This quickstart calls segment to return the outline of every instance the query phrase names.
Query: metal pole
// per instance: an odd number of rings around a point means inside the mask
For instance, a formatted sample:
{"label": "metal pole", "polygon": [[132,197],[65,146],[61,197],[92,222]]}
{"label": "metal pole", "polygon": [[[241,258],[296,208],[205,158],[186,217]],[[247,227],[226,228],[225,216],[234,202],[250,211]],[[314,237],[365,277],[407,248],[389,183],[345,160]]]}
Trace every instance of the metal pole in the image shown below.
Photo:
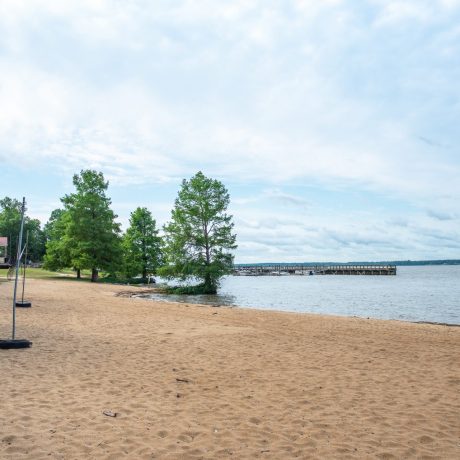
{"label": "metal pole", "polygon": [[23,276],[22,295],[22,303],[24,303],[24,293],[25,289],[26,271],[26,267],[28,251],[28,245],[29,233],[27,230],[26,235],[25,253],[24,260]]}
{"label": "metal pole", "polygon": [[16,310],[16,299],[18,279],[19,270],[20,264],[20,260],[22,253],[21,248],[22,244],[23,228],[24,223],[25,203],[25,197],[23,197],[23,200],[21,214],[21,223],[18,243],[18,247],[16,265],[16,271],[14,288],[13,301],[13,311],[12,334],[12,339],[15,340]]}

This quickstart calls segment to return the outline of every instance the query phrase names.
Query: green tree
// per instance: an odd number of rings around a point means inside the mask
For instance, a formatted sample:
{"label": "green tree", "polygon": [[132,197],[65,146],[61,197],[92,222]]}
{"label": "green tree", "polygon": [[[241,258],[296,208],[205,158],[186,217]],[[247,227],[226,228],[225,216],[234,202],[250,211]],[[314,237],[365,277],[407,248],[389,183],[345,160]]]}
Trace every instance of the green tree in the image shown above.
{"label": "green tree", "polygon": [[171,214],[171,221],[164,226],[165,236],[166,265],[160,270],[160,274],[170,279],[177,278],[183,280],[198,279],[202,281],[201,292],[206,293],[216,293],[221,277],[231,272],[233,263],[233,257],[230,251],[236,249],[236,235],[232,233],[233,227],[232,216],[226,213],[230,200],[229,193],[221,182],[207,177],[200,171],[188,181],[184,179],[175,202],[175,206]]}
{"label": "green tree", "polygon": [[123,238],[123,247],[126,276],[131,277],[141,274],[143,278],[146,278],[148,273],[156,273],[157,268],[162,264],[162,240],[158,235],[159,231],[156,227],[156,221],[152,217],[151,212],[146,208],[139,207],[130,214],[130,226],[127,230]]}
{"label": "green tree", "polygon": [[[0,236],[4,236],[8,237],[9,243],[9,255],[10,261],[14,261],[17,255],[17,247],[21,218],[21,214],[22,202],[14,198],[6,197],[0,200]],[[25,214],[24,223],[24,238],[23,245],[25,242],[25,235],[29,232],[28,259],[36,261],[41,260],[45,252],[45,237],[39,220],[30,218]]]}
{"label": "green tree", "polygon": [[36,261],[40,261],[43,259],[45,252],[45,237],[44,232],[41,228],[41,224],[38,219],[34,219],[26,218],[24,226],[26,236],[28,233],[28,241],[27,256],[28,260]]}
{"label": "green tree", "polygon": [[[50,218],[44,227],[44,231],[46,239],[46,253],[44,259],[44,268],[55,271],[72,266],[71,253],[71,243],[66,237],[66,232],[69,220],[69,214],[60,208],[52,211]],[[80,270],[76,269],[78,279],[80,276]]]}
{"label": "green tree", "polygon": [[71,266],[81,269],[92,269],[91,281],[97,281],[99,270],[104,270],[114,273],[121,262],[120,228],[119,224],[115,222],[116,216],[110,208],[111,202],[110,198],[105,195],[108,185],[102,173],[91,170],[83,170],[78,174],[73,175],[73,183],[76,189],[76,193],[68,195],[61,199],[64,205],[64,210],[66,217],[64,241],[66,248],[70,254]]}

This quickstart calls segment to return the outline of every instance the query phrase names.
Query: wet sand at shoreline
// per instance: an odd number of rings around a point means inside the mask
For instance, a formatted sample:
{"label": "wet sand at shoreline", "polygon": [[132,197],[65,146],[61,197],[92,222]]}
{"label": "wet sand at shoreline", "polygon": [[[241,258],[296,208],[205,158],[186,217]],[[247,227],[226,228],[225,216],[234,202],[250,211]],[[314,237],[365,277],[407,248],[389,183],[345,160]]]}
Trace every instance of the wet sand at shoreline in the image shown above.
{"label": "wet sand at shoreline", "polygon": [[[116,296],[127,287],[70,281],[28,280],[27,299],[34,303],[31,309],[17,309],[17,337],[33,341],[31,350],[0,350],[0,459],[62,459],[91,458],[170,459],[229,458],[243,459],[338,458],[420,458],[460,459],[460,328],[398,322],[168,303]],[[10,337],[12,283],[0,283],[0,338]],[[107,410],[117,413],[115,418],[102,414]]]}

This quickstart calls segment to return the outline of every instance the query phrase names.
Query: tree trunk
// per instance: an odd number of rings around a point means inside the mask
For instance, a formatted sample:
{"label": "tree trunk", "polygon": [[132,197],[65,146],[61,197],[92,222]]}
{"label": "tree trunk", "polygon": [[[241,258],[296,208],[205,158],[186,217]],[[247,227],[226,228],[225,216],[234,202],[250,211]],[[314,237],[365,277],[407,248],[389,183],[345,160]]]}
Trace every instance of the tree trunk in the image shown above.
{"label": "tree trunk", "polygon": [[98,278],[98,270],[94,268],[92,268],[91,282],[97,282]]}
{"label": "tree trunk", "polygon": [[81,277],[81,270],[79,269],[76,270],[76,275],[77,279],[80,279]]}
{"label": "tree trunk", "polygon": [[212,281],[211,277],[212,276],[208,273],[205,274],[204,289],[204,293],[207,294],[215,294],[218,292],[217,291],[216,287]]}
{"label": "tree trunk", "polygon": [[145,279],[147,278],[147,270],[144,266],[142,273],[142,278]]}

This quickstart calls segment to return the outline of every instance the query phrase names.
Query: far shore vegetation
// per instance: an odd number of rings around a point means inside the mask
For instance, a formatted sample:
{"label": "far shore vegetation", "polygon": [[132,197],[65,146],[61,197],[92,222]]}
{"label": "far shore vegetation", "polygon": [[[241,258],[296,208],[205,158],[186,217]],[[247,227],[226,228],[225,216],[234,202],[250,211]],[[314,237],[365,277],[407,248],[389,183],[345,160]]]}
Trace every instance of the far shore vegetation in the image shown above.
{"label": "far shore vegetation", "polygon": [[[139,284],[149,282],[156,274],[181,285],[167,288],[168,292],[179,294],[216,293],[221,277],[231,272],[233,265],[233,251],[236,247],[236,235],[232,233],[233,227],[232,216],[226,213],[230,200],[228,192],[222,183],[199,172],[189,180],[183,180],[168,223],[160,230],[150,210],[141,206],[131,212],[128,229],[123,233],[111,206],[112,202],[107,194],[109,183],[104,178],[103,173],[92,170],[83,170],[73,176],[74,192],[61,198],[62,207],[53,211],[47,223],[42,227],[38,220],[25,216],[25,232],[28,236],[28,248],[27,263],[34,268],[27,268],[27,276],[33,278],[75,279],[82,281]],[[0,235],[8,238],[9,263],[13,264],[16,255],[21,213],[21,202],[15,198],[5,197],[0,202]]]}

